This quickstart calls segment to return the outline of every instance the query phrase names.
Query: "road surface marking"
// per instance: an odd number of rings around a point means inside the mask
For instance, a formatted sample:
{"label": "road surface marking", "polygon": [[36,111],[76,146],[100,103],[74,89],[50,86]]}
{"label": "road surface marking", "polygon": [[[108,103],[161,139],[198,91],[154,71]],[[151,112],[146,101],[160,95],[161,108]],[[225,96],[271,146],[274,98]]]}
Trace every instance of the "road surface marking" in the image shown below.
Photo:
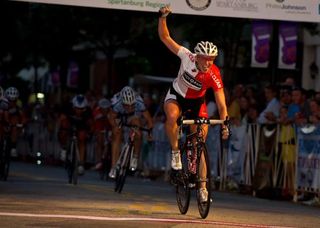
{"label": "road surface marking", "polygon": [[76,219],[94,220],[99,221],[138,221],[161,222],[182,223],[203,224],[207,224],[222,225],[238,227],[244,227],[267,228],[291,228],[293,227],[285,226],[266,225],[256,224],[251,224],[231,222],[218,221],[204,220],[201,219],[197,220],[177,219],[169,218],[159,218],[137,217],[111,217],[93,216],[71,215],[67,215],[59,214],[61,215],[53,214],[42,214],[22,213],[0,212],[0,216],[9,216],[24,217],[47,218],[53,218]]}

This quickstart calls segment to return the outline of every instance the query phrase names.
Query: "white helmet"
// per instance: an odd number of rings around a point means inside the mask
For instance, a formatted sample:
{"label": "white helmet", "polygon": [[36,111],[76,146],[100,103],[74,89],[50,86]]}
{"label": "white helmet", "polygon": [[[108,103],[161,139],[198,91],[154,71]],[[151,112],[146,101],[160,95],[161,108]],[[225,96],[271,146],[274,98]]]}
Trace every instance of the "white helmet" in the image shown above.
{"label": "white helmet", "polygon": [[127,86],[123,88],[120,93],[121,94],[122,102],[123,104],[128,105],[133,105],[136,101],[135,93],[134,91],[131,87]]}
{"label": "white helmet", "polygon": [[206,41],[202,41],[198,43],[194,49],[195,53],[201,55],[216,57],[218,54],[218,49],[213,43]]}
{"label": "white helmet", "polygon": [[80,94],[78,96],[77,94],[74,98],[73,96],[72,103],[73,107],[76,108],[86,108],[88,106],[88,102],[84,95]]}
{"label": "white helmet", "polygon": [[19,96],[19,90],[18,92],[17,88],[13,87],[10,87],[6,89],[5,92],[5,96],[8,100],[13,101],[17,100]]}
{"label": "white helmet", "polygon": [[100,99],[98,102],[98,106],[103,109],[106,109],[110,107],[111,105],[111,104],[108,99],[104,98]]}

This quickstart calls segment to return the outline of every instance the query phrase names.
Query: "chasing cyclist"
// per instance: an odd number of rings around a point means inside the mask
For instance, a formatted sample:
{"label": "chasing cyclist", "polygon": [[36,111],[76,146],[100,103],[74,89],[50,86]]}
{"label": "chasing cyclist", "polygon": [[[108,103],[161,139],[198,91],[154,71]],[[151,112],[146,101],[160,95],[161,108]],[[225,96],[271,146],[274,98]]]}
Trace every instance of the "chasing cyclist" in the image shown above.
{"label": "chasing cyclist", "polygon": [[2,138],[4,135],[4,133],[6,126],[5,126],[7,122],[8,114],[8,109],[9,103],[7,99],[6,99],[4,95],[4,91],[2,87],[0,85],[0,140],[2,140]]}
{"label": "chasing cyclist", "polygon": [[[106,140],[109,144],[109,131],[111,131],[111,128],[108,117],[111,109],[111,104],[109,100],[105,98],[100,98],[102,99],[99,99],[97,107],[95,107],[93,111],[94,129],[94,133],[96,137],[96,160],[97,162],[94,168],[94,170],[98,170],[102,169],[103,165],[103,159],[106,159],[107,154],[105,154],[106,149]],[[107,152],[110,153],[110,151]]]}
{"label": "chasing cyclist", "polygon": [[[166,17],[172,12],[168,5],[159,9],[160,16],[158,23],[158,33],[161,40],[167,48],[181,59],[181,65],[177,77],[173,82],[165,98],[164,109],[166,116],[165,128],[172,150],[172,156],[171,165],[173,170],[181,170],[182,166],[179,147],[178,146],[178,128],[177,121],[181,114],[187,110],[191,110],[191,114],[190,118],[203,117],[208,117],[205,99],[206,90],[210,88],[214,89],[215,98],[221,120],[226,120],[228,115],[226,106],[224,90],[219,68],[213,63],[218,53],[218,49],[213,43],[206,41],[199,42],[194,49],[194,54],[186,48],[176,43],[171,37],[167,26]],[[200,192],[201,202],[207,201],[208,193],[205,187],[201,185]],[[227,126],[222,126],[222,135],[223,139],[227,139],[229,135],[229,130]],[[201,178],[205,177],[206,167],[203,166],[200,172]],[[204,137],[207,137],[208,126],[204,126]],[[195,131],[195,126],[191,126],[191,131]]]}
{"label": "chasing cyclist", "polygon": [[66,113],[62,113],[59,119],[59,141],[62,148],[60,158],[63,162],[66,160],[68,141],[70,140],[72,127],[76,127],[78,141],[79,153],[79,159],[78,174],[83,175],[85,170],[84,167],[87,141],[89,136],[92,132],[92,128],[93,124],[91,110],[88,104],[88,102],[85,96],[81,94],[77,94],[79,95],[74,96],[72,100],[72,109]]}
{"label": "chasing cyclist", "polygon": [[25,114],[22,109],[21,105],[20,100],[18,100],[19,96],[19,92],[17,88],[15,87],[10,87],[5,90],[4,94],[6,101],[3,100],[4,103],[7,102],[7,108],[5,116],[5,121],[9,131],[10,131],[10,146],[11,150],[10,151],[11,157],[16,157],[18,156],[17,149],[16,150],[18,136],[19,136],[22,130],[22,128],[26,123],[27,119]]}
{"label": "chasing cyclist", "polygon": [[[121,144],[122,134],[123,133],[121,125],[135,125],[141,127],[143,126],[141,117],[145,117],[147,128],[151,130],[153,126],[153,122],[150,114],[146,108],[144,103],[142,97],[137,94],[131,87],[125,86],[121,91],[115,94],[111,100],[112,108],[109,118],[112,129],[112,167],[109,173],[109,178],[115,178],[116,170],[115,166],[119,156]],[[130,162],[130,168],[133,172],[137,169],[140,152],[142,141],[142,132],[139,130],[135,136],[134,152],[133,157]]]}

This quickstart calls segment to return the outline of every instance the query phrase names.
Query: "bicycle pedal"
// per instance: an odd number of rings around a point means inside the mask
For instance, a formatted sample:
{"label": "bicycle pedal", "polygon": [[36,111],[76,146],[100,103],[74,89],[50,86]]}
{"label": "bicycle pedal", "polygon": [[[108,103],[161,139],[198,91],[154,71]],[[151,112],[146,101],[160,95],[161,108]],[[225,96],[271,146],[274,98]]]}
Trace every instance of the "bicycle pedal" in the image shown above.
{"label": "bicycle pedal", "polygon": [[212,197],[211,199],[210,197],[210,203],[214,202],[213,201]]}
{"label": "bicycle pedal", "polygon": [[194,183],[189,183],[188,186],[189,188],[193,188],[197,185]]}

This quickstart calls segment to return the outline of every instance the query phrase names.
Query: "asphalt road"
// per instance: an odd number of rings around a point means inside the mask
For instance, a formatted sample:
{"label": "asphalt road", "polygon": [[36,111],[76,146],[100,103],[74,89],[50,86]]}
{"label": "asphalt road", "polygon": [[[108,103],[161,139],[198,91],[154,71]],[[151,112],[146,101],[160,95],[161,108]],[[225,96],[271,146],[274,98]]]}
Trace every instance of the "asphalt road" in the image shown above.
{"label": "asphalt road", "polygon": [[196,199],[192,196],[190,208],[186,215],[181,215],[176,204],[174,189],[170,184],[161,180],[153,181],[136,177],[129,177],[121,194],[115,193],[113,189],[114,183],[110,181],[102,181],[95,171],[88,171],[79,180],[79,184],[75,186],[67,183],[66,172],[62,167],[46,166],[39,166],[29,163],[13,162],[11,168],[11,172],[7,182],[0,182],[0,227],[155,227],[268,227],[320,227],[320,207],[309,206],[287,201],[277,201],[258,198],[247,195],[236,193],[214,191],[214,197],[210,212],[206,219],[201,219],[197,210]]}

